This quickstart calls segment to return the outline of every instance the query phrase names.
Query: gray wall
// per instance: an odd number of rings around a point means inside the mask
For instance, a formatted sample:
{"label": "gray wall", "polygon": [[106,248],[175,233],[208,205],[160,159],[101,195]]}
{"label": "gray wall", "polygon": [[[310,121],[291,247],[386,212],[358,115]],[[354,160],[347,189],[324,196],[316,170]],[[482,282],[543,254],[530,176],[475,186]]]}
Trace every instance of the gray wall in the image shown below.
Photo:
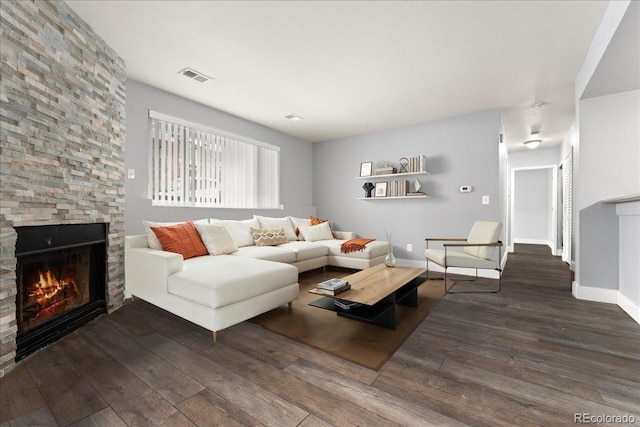
{"label": "gray wall", "polygon": [[[169,221],[178,221],[203,218],[238,219],[250,218],[254,214],[279,217],[288,215],[307,216],[316,213],[312,203],[312,144],[304,142],[252,122],[202,105],[129,79],[126,84],[127,94],[126,110],[127,116],[127,124],[125,169],[135,169],[135,179],[126,179],[126,196],[125,231],[127,235],[143,233],[142,220]],[[148,109],[275,145],[281,147],[281,183],[280,188],[281,202],[284,206],[283,210],[232,209],[210,208],[170,207],[152,206],[148,194],[148,157],[149,153],[148,128]]]}
{"label": "gray wall", "polygon": [[617,290],[619,275],[619,223],[615,204],[597,203],[579,211],[579,230],[581,238],[580,257],[581,261],[579,265],[580,277],[580,286]]}
{"label": "gray wall", "polygon": [[[580,100],[579,135],[580,134],[577,207],[579,216],[578,268],[576,274],[576,281],[582,286],[609,289],[618,289],[619,264],[618,251],[619,242],[618,227],[618,218],[613,205],[601,204],[603,200],[640,193],[640,127],[637,120],[640,115],[640,92],[639,90]],[[636,292],[640,284],[636,284],[633,291],[625,290],[627,297]]]}
{"label": "gray wall", "polygon": [[[424,261],[424,237],[466,237],[475,220],[503,220],[499,174],[499,145],[500,117],[498,109],[431,122],[313,144],[314,177],[314,202],[318,209],[318,216],[331,220],[336,229],[356,231],[359,236],[385,239],[384,228],[391,232],[396,258]],[[356,180],[361,162],[374,161],[374,166],[383,161],[390,161],[397,165],[401,157],[409,157],[423,153],[427,158],[427,168],[432,175],[419,176],[423,191],[433,197],[429,199],[376,200],[367,201],[355,199],[365,195],[361,188],[366,180]],[[473,185],[473,192],[461,194],[458,190],[461,185]],[[483,194],[490,196],[491,203],[487,206],[481,203]],[[407,243],[413,244],[413,253],[406,252]]]}

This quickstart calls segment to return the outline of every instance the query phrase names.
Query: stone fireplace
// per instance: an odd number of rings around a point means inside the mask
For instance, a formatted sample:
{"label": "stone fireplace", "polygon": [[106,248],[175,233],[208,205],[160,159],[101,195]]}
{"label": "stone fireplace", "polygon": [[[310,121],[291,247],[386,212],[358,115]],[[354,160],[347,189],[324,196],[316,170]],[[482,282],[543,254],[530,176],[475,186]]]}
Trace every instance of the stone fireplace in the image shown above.
{"label": "stone fireplace", "polygon": [[108,224],[95,223],[93,224],[79,224],[21,227],[16,228],[17,233],[16,254],[17,261],[16,274],[17,293],[16,298],[17,337],[16,361],[53,342],[91,320],[106,312],[105,286],[106,282],[106,241]]}
{"label": "stone fireplace", "polygon": [[[49,314],[54,313],[81,323],[89,320],[75,318],[80,307],[89,304],[89,310],[113,311],[122,304],[124,295],[124,154],[125,128],[125,68],[123,60],[85,23],[63,2],[0,2],[0,10],[3,20],[0,102],[3,111],[0,141],[0,377],[16,364],[17,341],[23,344],[24,336],[36,336],[49,321]],[[40,241],[41,248],[23,250],[22,231],[55,226],[70,227],[60,234],[50,234]],[[102,228],[100,241],[86,245],[72,240],[82,234],[75,227],[81,225]],[[48,245],[62,239],[62,251],[49,260],[45,255]],[[101,271],[101,291],[94,289],[95,273]],[[102,259],[93,265],[94,259]]]}

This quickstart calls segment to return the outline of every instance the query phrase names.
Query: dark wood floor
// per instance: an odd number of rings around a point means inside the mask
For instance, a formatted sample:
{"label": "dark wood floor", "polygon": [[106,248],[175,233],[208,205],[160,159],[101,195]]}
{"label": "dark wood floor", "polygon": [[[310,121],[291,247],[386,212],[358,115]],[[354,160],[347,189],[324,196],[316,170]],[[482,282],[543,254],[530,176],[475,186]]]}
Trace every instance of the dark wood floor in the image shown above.
{"label": "dark wood floor", "polygon": [[[503,277],[503,291],[499,294],[447,295],[429,316],[379,372],[368,370],[272,333],[248,321],[221,332],[220,343],[213,344],[210,333],[138,300],[102,317],[18,364],[14,370],[0,379],[1,426],[103,426],[262,425],[285,426],[477,425],[498,426],[544,425],[549,426],[574,425],[574,414],[611,415],[631,414],[640,424],[640,327],[617,306],[576,300],[571,295],[570,273],[567,266],[542,246],[517,245],[515,254],[511,254]],[[318,271],[302,274],[300,279],[318,281],[322,273]],[[349,271],[333,270],[327,274],[335,276]]]}

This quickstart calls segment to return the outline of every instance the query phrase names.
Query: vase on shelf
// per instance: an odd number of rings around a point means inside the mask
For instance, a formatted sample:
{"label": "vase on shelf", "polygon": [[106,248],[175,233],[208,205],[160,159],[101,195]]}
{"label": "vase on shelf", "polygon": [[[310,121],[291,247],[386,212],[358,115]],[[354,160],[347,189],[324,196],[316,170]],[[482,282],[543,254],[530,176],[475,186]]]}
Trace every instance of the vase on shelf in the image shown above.
{"label": "vase on shelf", "polygon": [[371,195],[372,191],[375,187],[375,185],[374,184],[370,182],[366,182],[362,187],[365,191],[365,197],[368,198],[372,197]]}
{"label": "vase on shelf", "polygon": [[384,264],[388,267],[392,267],[391,268],[395,267],[396,263],[396,259],[393,253],[393,246],[391,242],[391,235],[385,230],[386,235],[387,239],[388,247],[388,252],[384,260]]}

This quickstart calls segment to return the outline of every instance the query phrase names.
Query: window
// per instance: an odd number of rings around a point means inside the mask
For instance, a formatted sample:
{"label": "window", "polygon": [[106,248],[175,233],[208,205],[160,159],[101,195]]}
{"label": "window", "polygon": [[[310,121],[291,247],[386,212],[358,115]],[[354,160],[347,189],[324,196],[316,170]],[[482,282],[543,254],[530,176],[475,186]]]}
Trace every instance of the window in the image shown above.
{"label": "window", "polygon": [[239,208],[279,208],[279,147],[230,134],[200,125],[171,117],[149,110],[150,162],[149,196],[153,205],[164,206],[189,206]]}

